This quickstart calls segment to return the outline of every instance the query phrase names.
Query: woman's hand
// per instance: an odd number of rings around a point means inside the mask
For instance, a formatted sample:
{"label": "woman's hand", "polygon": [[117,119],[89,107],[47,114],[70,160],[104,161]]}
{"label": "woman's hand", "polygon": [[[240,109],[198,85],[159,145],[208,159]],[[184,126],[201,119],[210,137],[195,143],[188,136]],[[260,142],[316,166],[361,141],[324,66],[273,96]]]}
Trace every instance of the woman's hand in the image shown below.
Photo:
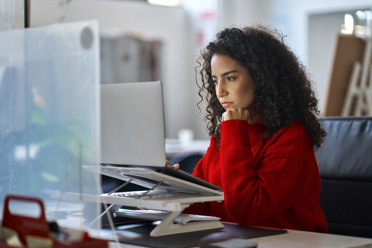
{"label": "woman's hand", "polygon": [[179,164],[177,163],[178,164],[173,164],[173,165],[167,160],[166,159],[166,164],[175,168],[175,169],[179,169]]}
{"label": "woman's hand", "polygon": [[247,109],[243,109],[239,108],[241,109],[228,109],[223,113],[222,117],[222,121],[238,119],[236,120],[247,120],[248,122],[249,116],[249,112]]}

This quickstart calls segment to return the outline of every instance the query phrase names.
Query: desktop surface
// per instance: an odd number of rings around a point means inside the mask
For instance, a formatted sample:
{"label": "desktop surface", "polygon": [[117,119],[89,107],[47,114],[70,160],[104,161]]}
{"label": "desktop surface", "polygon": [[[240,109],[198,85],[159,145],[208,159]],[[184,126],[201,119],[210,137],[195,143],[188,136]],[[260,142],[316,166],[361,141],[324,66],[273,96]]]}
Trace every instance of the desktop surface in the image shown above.
{"label": "desktop surface", "polygon": [[[265,236],[280,235],[287,232],[286,230],[278,229],[271,229],[254,227],[242,226],[231,223],[224,223],[224,228],[185,233],[158,237],[152,237],[148,234],[154,228],[152,223],[143,223],[136,226],[126,227],[128,226],[121,226],[117,227],[118,236],[121,242],[126,245],[129,244],[139,247],[168,248],[178,247],[176,248],[196,247],[207,247],[212,244],[217,242],[221,242],[233,239],[245,239],[247,240],[256,237]],[[128,233],[132,234],[134,238],[120,238],[125,236],[128,237]]]}
{"label": "desktop surface", "polygon": [[269,237],[261,237],[250,239],[258,244],[258,248],[276,248],[280,247],[303,248],[368,248],[372,248],[372,239],[358,237],[339,235],[311,232],[292,230],[288,230],[287,234],[273,236]]}
{"label": "desktop surface", "polygon": [[[251,242],[257,243],[257,248],[283,248],[281,247],[289,248],[346,248],[372,248],[372,239],[348,236],[328,234],[293,230],[286,230],[286,232],[280,234],[248,238]],[[110,243],[110,248],[119,248],[123,247],[127,248],[150,247],[155,247],[150,245],[151,246],[129,243],[122,243],[118,246],[113,242]],[[214,230],[209,235],[214,237],[218,243],[224,237],[220,230]],[[245,236],[236,235],[238,243],[240,239],[244,239]],[[187,247],[187,246],[172,246],[169,245],[164,247]],[[185,238],[179,240],[179,244],[184,242]],[[188,247],[199,247],[198,245],[188,246]],[[213,243],[209,244],[213,246]]]}

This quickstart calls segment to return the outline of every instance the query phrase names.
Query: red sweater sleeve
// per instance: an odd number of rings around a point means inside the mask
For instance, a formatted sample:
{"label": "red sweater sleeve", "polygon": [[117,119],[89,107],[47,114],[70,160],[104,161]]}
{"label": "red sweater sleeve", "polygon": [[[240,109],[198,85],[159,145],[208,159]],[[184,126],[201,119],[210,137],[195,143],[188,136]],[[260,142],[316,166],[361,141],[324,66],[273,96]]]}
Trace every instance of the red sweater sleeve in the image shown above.
{"label": "red sweater sleeve", "polygon": [[221,126],[220,158],[221,170],[221,181],[225,194],[225,208],[229,215],[237,222],[241,224],[249,224],[256,223],[259,225],[278,216],[293,205],[304,192],[303,186],[306,181],[306,174],[308,169],[300,162],[314,152],[308,135],[302,125],[291,129],[283,128],[265,143],[263,143],[260,152],[254,157],[252,153],[248,129],[249,127],[247,121],[224,121]]}

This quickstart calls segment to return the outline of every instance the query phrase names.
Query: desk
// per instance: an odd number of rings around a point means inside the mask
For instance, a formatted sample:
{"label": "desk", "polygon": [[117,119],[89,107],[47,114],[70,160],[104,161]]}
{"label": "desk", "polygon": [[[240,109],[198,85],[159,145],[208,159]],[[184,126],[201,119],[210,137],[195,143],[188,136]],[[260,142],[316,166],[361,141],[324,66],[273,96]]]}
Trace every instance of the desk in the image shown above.
{"label": "desk", "polygon": [[[372,248],[372,239],[338,235],[317,233],[313,232],[308,232],[292,230],[287,230],[289,231],[283,234],[277,234],[275,235],[249,239],[249,240],[257,243],[259,248],[325,248]],[[120,248],[124,247],[133,248],[138,248],[143,246],[140,246],[121,243],[118,247],[114,242],[110,243],[110,248]]]}
{"label": "desk", "polygon": [[263,237],[251,239],[250,240],[258,243],[258,248],[276,248],[280,247],[301,248],[344,248],[348,247],[357,248],[372,248],[372,239],[329,234],[323,234],[319,233],[298,231],[292,230],[288,230],[288,232],[284,234]]}

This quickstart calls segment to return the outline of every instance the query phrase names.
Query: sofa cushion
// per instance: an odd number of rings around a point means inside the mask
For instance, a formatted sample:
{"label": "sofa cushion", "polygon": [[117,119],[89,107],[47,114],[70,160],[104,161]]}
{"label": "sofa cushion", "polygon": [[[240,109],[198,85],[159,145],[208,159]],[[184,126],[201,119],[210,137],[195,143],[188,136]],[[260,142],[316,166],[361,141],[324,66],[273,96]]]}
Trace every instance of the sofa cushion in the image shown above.
{"label": "sofa cushion", "polygon": [[352,180],[372,180],[372,117],[330,117],[321,119],[321,123],[327,133],[325,141],[321,148],[316,150],[316,156],[319,166],[320,173],[323,178],[340,178]]}
{"label": "sofa cushion", "polygon": [[319,148],[314,151],[317,159],[322,185],[320,198],[320,202],[327,220],[329,233],[365,237],[372,238],[372,134],[372,117],[330,117],[321,119],[321,123],[327,133],[325,143]]}

